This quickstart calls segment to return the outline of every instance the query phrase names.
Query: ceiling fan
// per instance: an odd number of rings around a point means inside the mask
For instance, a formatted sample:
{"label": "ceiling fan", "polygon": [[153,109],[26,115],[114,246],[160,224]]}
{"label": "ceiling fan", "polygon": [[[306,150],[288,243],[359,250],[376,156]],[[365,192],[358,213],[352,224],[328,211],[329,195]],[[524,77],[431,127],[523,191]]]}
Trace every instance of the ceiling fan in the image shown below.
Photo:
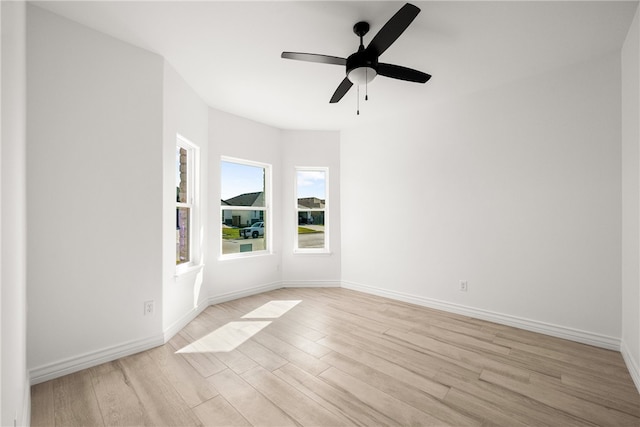
{"label": "ceiling fan", "polygon": [[421,9],[407,2],[380,30],[373,38],[366,49],[363,44],[363,36],[367,34],[370,27],[368,23],[363,21],[356,23],[353,28],[354,33],[361,39],[358,51],[346,58],[318,54],[291,52],[285,52],[281,53],[281,58],[328,64],[346,66],[346,76],[339,85],[331,98],[329,103],[338,103],[354,84],[360,85],[369,83],[378,75],[412,82],[425,83],[432,77],[428,74],[402,66],[378,62],[379,56],[389,48],[414,20]]}

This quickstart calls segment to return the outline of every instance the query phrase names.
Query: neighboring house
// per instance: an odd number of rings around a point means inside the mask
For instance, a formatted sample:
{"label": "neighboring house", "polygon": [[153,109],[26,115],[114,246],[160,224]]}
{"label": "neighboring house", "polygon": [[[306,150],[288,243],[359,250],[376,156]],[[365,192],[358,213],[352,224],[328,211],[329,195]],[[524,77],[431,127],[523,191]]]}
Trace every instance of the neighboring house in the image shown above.
{"label": "neighboring house", "polygon": [[324,211],[306,211],[306,209],[325,209],[325,200],[319,199],[315,197],[310,197],[306,198],[298,198],[298,224],[309,224],[324,225]]}
{"label": "neighboring house", "polygon": [[232,207],[265,207],[264,192],[254,192],[252,193],[246,193],[221,201],[222,205],[231,207],[228,209],[224,209],[222,215],[222,223],[228,226],[242,227],[249,226],[257,222],[264,220],[264,210],[237,210]]}

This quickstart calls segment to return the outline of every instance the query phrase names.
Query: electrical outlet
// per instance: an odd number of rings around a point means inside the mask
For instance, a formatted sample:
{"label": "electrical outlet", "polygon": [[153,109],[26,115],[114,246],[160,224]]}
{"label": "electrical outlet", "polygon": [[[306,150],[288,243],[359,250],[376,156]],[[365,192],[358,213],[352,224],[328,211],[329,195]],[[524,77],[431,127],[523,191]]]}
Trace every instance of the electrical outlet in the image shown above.
{"label": "electrical outlet", "polygon": [[467,292],[468,290],[468,282],[466,281],[460,281],[459,286],[459,290],[463,292]]}
{"label": "electrical outlet", "polygon": [[144,302],[144,316],[153,315],[154,311],[154,301],[148,301]]}

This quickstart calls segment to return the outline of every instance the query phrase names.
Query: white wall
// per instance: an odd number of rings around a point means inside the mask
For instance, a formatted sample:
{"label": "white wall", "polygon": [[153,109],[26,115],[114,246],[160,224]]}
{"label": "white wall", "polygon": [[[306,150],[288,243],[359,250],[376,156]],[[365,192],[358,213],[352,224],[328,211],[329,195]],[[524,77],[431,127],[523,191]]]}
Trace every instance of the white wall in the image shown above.
{"label": "white wall", "polygon": [[4,426],[15,425],[28,425],[30,417],[30,397],[26,361],[26,183],[25,179],[26,115],[26,66],[25,35],[26,15],[24,2],[1,2],[0,7],[2,35],[1,58],[1,130],[1,182],[0,203],[2,207],[0,232],[1,238],[1,258],[0,332],[1,362],[0,377],[1,381],[0,398],[0,424]]}
{"label": "white wall", "polygon": [[[209,198],[208,227],[208,240],[205,258],[204,281],[211,302],[215,302],[246,295],[280,286],[282,275],[281,269],[282,231],[282,158],[281,130],[243,118],[209,108],[208,187]],[[221,225],[220,206],[221,195],[220,180],[220,167],[221,155],[270,164],[272,168],[272,193],[273,199],[272,224],[273,254],[234,259],[220,260],[221,248],[220,230]]]}
{"label": "white wall", "polygon": [[[193,224],[196,228],[193,232],[193,244],[205,250],[208,240],[207,223],[201,220],[207,218],[208,198],[207,176],[208,116],[208,107],[187,84],[166,60],[164,66],[164,138],[163,161],[164,176],[163,239],[163,296],[162,305],[163,329],[167,337],[178,331],[197,313],[207,296],[203,287],[203,273],[201,269],[195,270],[176,277],[175,252],[176,248],[175,201],[176,197],[175,166],[176,135],[179,134],[200,148],[200,196],[199,203],[200,218]],[[194,262],[201,263],[201,258],[196,258]],[[202,255],[194,252],[194,257]]]}
{"label": "white wall", "polygon": [[[389,117],[388,123],[343,131],[341,143],[342,192],[342,269],[345,286],[369,291],[615,348],[619,345],[621,290],[620,90],[620,55],[613,54],[471,96],[453,103],[426,109],[412,117]],[[468,280],[469,292],[458,291],[459,280]]]}
{"label": "white wall", "polygon": [[622,50],[622,342],[621,349],[630,372],[638,389],[640,390],[640,117],[640,44],[639,13],[637,10]]}
{"label": "white wall", "polygon": [[162,313],[143,317],[143,301],[150,300],[162,303],[162,209],[163,205],[162,120],[163,60],[159,56],[124,43],[33,6],[27,7],[27,113],[28,299],[28,366],[35,382],[63,373],[70,364],[77,370],[86,361],[91,363],[162,342]]}
{"label": "white wall", "polygon": [[[320,131],[283,131],[283,175],[282,190],[283,198],[282,217],[283,221],[282,234],[283,243],[282,258],[282,275],[284,284],[288,286],[339,286],[341,277],[340,198],[340,132]],[[295,166],[306,167],[329,167],[329,210],[328,215],[330,254],[293,254],[294,244],[297,235],[297,216],[294,209],[297,205],[295,190]]]}

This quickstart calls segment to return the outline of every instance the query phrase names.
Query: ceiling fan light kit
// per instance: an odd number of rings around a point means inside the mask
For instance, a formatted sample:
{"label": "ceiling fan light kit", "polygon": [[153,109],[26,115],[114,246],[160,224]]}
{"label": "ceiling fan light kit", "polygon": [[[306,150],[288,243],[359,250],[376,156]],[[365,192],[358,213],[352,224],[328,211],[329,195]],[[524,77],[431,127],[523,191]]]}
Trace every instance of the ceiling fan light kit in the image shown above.
{"label": "ceiling fan light kit", "polygon": [[390,64],[380,63],[378,59],[381,54],[389,48],[413,21],[420,11],[418,7],[407,3],[387,22],[373,38],[365,49],[362,38],[368,33],[370,27],[368,23],[363,21],[356,23],[353,28],[354,33],[360,38],[359,50],[347,58],[343,58],[325,55],[293,52],[283,52],[281,58],[290,59],[334,65],[340,65],[345,67],[346,76],[340,84],[330,99],[330,103],[336,103],[341,100],[353,85],[366,85],[378,75],[396,79],[419,83],[425,83],[430,79],[431,75],[406,67]]}

